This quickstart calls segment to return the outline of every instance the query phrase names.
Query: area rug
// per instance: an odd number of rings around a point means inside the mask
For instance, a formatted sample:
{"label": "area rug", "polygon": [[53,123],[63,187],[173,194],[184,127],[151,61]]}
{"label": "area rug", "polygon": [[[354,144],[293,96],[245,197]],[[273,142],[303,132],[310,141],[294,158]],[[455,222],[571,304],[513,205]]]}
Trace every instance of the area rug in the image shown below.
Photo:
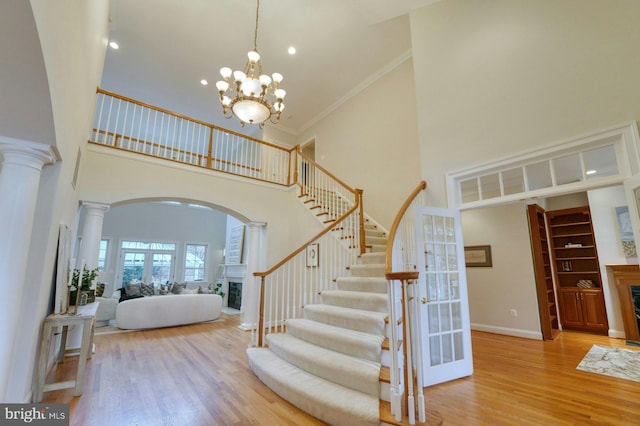
{"label": "area rug", "polygon": [[579,370],[640,382],[640,351],[627,349],[594,345],[576,368]]}

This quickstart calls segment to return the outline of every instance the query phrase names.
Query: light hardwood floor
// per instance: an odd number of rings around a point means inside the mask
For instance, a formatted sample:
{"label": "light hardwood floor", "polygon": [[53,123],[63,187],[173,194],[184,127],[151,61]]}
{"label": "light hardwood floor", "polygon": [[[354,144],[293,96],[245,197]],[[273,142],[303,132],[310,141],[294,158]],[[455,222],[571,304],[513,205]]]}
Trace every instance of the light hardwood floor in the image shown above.
{"label": "light hardwood floor", "polygon": [[[95,336],[96,352],[88,364],[82,397],[72,397],[72,389],[44,393],[44,403],[70,403],[72,425],[177,425],[324,425],[280,398],[258,380],[249,368],[245,353],[250,334],[238,329],[239,315],[223,315],[218,321],[190,326],[100,335]],[[623,340],[564,331],[553,343],[473,332],[474,376],[425,389],[427,405],[441,414],[446,425],[640,425],[640,383],[579,371],[574,369],[593,344],[624,346]],[[75,372],[76,360],[70,358],[50,373],[50,379],[66,377]]]}

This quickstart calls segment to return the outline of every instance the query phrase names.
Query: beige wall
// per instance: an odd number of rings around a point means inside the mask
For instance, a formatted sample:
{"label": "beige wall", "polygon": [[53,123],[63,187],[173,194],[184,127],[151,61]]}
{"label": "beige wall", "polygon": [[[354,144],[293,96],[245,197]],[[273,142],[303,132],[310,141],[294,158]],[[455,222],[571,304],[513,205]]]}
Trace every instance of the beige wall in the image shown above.
{"label": "beige wall", "polygon": [[423,8],[411,13],[411,24],[422,171],[430,185],[433,204],[444,206],[446,201],[443,173],[457,170],[640,118],[640,57],[637,53],[637,42],[640,38],[640,2],[633,0],[604,1],[600,0],[447,0]]}
{"label": "beige wall", "polygon": [[299,135],[298,143],[304,143],[315,138],[315,153],[316,161],[339,178],[354,188],[364,189],[365,211],[385,227],[390,227],[394,217],[404,200],[420,180],[420,169],[415,108],[412,62],[409,58],[323,119]]}
{"label": "beige wall", "polygon": [[133,200],[165,200],[169,199],[190,201],[212,207],[229,214],[244,222],[253,221],[266,223],[266,267],[272,266],[322,229],[320,223],[304,207],[297,197],[296,189],[260,183],[256,181],[203,171],[190,166],[183,166],[156,159],[145,158],[135,154],[114,155],[114,149],[95,147],[89,149],[83,159],[83,171],[80,176],[80,196],[81,200],[110,204]]}
{"label": "beige wall", "polygon": [[[472,329],[530,338],[542,338],[541,335],[532,256],[530,243],[526,205],[522,202],[512,204],[463,212],[462,221],[465,246],[476,245],[491,245],[493,267],[470,267],[466,268]],[[511,309],[517,310],[517,316],[511,316]]]}

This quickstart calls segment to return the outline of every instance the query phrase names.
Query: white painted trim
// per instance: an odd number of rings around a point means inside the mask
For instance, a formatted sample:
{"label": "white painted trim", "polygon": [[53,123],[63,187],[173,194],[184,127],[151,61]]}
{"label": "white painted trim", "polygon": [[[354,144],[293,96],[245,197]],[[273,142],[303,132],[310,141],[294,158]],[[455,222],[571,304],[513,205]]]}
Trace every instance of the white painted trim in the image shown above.
{"label": "white painted trim", "polygon": [[386,65],[379,69],[359,84],[347,92],[339,99],[333,103],[305,124],[299,129],[298,134],[302,133],[314,125],[344,104],[349,100],[361,92],[404,62],[412,57],[412,50],[410,48],[394,59]]}
{"label": "white painted trim", "polygon": [[624,331],[617,330],[613,329],[609,329],[608,334],[608,336],[612,338],[625,339],[626,337]]}
{"label": "white painted trim", "polygon": [[[446,188],[449,207],[464,210],[474,208],[504,204],[516,201],[538,197],[546,197],[620,184],[623,180],[640,171],[640,138],[636,121],[632,121],[588,134],[576,137],[557,143],[511,155],[489,162],[464,169],[446,173]],[[613,142],[616,150],[616,156],[618,160],[619,173],[615,176],[596,180],[585,180],[571,184],[566,184],[555,187],[545,188],[535,191],[527,191],[506,196],[462,204],[459,183],[460,181],[512,168],[520,167],[540,161],[605,145]]]}
{"label": "white painted trim", "polygon": [[517,329],[472,323],[470,328],[475,331],[479,331],[511,336],[531,339],[538,340],[543,340],[542,333],[538,331],[536,332],[528,330]]}

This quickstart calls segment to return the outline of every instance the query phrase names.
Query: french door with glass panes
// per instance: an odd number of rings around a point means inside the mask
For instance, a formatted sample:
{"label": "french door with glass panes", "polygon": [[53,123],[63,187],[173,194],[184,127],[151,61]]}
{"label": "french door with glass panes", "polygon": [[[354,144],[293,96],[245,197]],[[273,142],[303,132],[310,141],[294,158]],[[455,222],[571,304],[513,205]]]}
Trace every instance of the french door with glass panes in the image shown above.
{"label": "french door with glass panes", "polygon": [[419,282],[419,293],[418,298],[420,302],[423,379],[424,385],[429,386],[473,374],[470,326],[463,243],[459,211],[455,210],[430,207],[419,207],[416,215],[417,227]]}
{"label": "french door with glass panes", "polygon": [[121,282],[123,285],[135,279],[144,283],[158,285],[173,281],[173,273],[175,253],[164,251],[141,250],[123,249],[122,253]]}

